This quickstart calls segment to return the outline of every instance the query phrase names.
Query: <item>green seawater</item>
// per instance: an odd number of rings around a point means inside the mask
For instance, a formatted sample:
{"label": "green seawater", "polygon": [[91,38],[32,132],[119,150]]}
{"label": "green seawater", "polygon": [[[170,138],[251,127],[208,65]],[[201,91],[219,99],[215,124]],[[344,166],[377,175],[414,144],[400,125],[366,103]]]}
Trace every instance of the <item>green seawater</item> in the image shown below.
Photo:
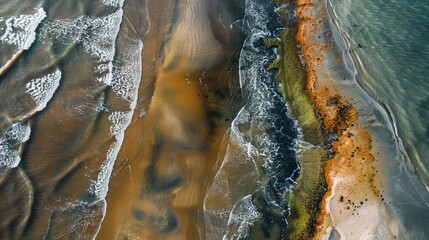
{"label": "green seawater", "polygon": [[348,35],[351,46],[351,52],[358,58],[357,65],[358,71],[357,76],[366,87],[371,90],[376,99],[385,104],[391,115],[396,126],[397,134],[402,141],[406,153],[415,167],[419,176],[426,186],[429,186],[429,76],[428,72],[429,66],[429,2],[425,0],[407,1],[391,0],[387,1],[381,0],[363,0],[359,1],[345,0],[332,0],[331,2],[338,19],[338,23],[343,32]]}

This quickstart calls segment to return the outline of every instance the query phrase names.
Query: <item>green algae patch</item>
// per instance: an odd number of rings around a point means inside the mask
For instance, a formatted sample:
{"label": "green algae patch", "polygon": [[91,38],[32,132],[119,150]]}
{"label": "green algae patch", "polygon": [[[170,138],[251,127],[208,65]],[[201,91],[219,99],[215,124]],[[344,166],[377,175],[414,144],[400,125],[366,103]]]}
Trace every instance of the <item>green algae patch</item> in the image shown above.
{"label": "green algae patch", "polygon": [[296,196],[295,192],[291,192],[288,196],[288,201],[290,208],[291,214],[288,218],[288,227],[285,235],[286,239],[294,239],[299,240],[308,238],[308,234],[310,231],[310,227],[308,223],[311,221],[311,215],[307,212],[307,208],[300,198]]}
{"label": "green algae patch", "polygon": [[297,180],[297,185],[295,189],[287,195],[287,199],[291,214],[287,219],[288,223],[288,227],[285,234],[287,239],[307,239],[313,235],[316,215],[319,210],[319,205],[322,198],[326,191],[326,183],[323,174],[323,169],[325,164],[324,158],[328,152],[327,150],[319,149],[309,149],[301,151],[299,159],[301,168],[300,175]]}
{"label": "green algae patch", "polygon": [[270,68],[277,70],[276,78],[280,85],[280,90],[289,106],[291,115],[297,120],[302,132],[304,141],[309,143],[310,147],[301,149],[299,156],[300,170],[300,174],[298,178],[296,187],[286,196],[290,210],[290,216],[287,218],[288,226],[285,231],[285,235],[286,239],[307,239],[311,237],[315,230],[316,216],[320,208],[320,203],[327,190],[327,184],[324,176],[325,156],[330,152],[325,149],[328,142],[325,137],[322,128],[322,122],[315,112],[315,107],[310,98],[306,88],[307,80],[306,70],[299,56],[299,47],[295,38],[297,31],[297,24],[287,16],[293,7],[292,1],[288,0],[273,0],[279,4],[287,4],[288,6],[279,12],[287,28],[280,34],[278,39],[264,39],[264,44],[268,47],[276,47],[280,57],[274,62],[270,64]]}
{"label": "green algae patch", "polygon": [[292,116],[297,119],[299,124],[302,129],[304,140],[318,146],[323,143],[323,135],[321,131],[321,123],[315,114],[314,107],[309,98],[306,88],[306,75],[305,70],[300,60],[297,50],[297,44],[295,39],[296,29],[294,26],[288,28],[280,34],[280,39],[265,39],[264,44],[268,47],[277,47],[280,57],[274,62],[270,64],[270,68],[276,69],[278,70],[276,78],[280,83],[281,87],[280,89],[286,101],[288,102]]}

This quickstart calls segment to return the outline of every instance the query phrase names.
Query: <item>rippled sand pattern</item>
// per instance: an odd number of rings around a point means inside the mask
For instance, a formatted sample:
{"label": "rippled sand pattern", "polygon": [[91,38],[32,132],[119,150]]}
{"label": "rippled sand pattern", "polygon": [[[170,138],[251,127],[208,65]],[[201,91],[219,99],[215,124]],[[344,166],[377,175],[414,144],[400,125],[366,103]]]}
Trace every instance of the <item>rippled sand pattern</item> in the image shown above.
{"label": "rippled sand pattern", "polygon": [[351,238],[425,238],[428,194],[404,160],[401,146],[387,112],[358,86],[353,62],[331,16],[333,10],[327,1],[205,0],[94,0],[57,1],[51,0],[16,0],[0,2],[0,239],[97,239],[101,240],[270,239],[284,239],[288,236],[304,236],[319,239]]}
{"label": "rippled sand pattern", "polygon": [[11,3],[2,10],[0,20],[1,63],[0,76],[0,197],[0,214],[4,216],[0,222],[0,239],[58,239],[64,237],[72,239],[148,239],[195,239],[204,238],[203,202],[205,193],[217,167],[218,154],[222,155],[221,144],[232,114],[240,104],[238,92],[238,75],[229,71],[237,66],[236,58],[239,48],[240,36],[231,33],[229,26],[239,14],[228,14],[235,2],[224,8],[216,1],[151,1],[78,1],[74,4],[32,1],[27,6]]}
{"label": "rippled sand pattern", "polygon": [[[134,156],[130,156],[131,149],[123,152],[127,159],[127,164],[118,174],[118,178],[122,178],[117,188],[129,187],[125,197],[128,204],[124,207],[124,198],[113,193],[108,204],[112,214],[108,211],[99,239],[109,238],[112,233],[109,222],[118,229],[117,236],[121,239],[195,239],[204,238],[204,227],[201,213],[203,201],[208,182],[213,174],[213,166],[217,159],[217,152],[227,122],[219,117],[226,113],[226,106],[211,106],[210,102],[220,97],[209,93],[224,81],[220,72],[228,66],[220,63],[226,59],[226,48],[214,36],[206,14],[208,10],[206,1],[179,1],[161,6],[157,3],[150,3],[149,8],[165,8],[163,12],[177,15],[175,21],[169,22],[162,16],[151,18],[151,29],[165,31],[165,35],[159,36],[159,32],[149,32],[144,44],[146,48],[160,47],[162,55],[154,51],[154,65],[151,77],[155,85],[151,102],[142,119],[131,124],[127,134],[134,134],[130,131],[141,131],[138,145],[131,142],[131,146],[137,148]],[[209,111],[217,111],[217,116],[210,116]],[[111,192],[117,189],[113,186]],[[165,24],[170,27],[164,29]]]}

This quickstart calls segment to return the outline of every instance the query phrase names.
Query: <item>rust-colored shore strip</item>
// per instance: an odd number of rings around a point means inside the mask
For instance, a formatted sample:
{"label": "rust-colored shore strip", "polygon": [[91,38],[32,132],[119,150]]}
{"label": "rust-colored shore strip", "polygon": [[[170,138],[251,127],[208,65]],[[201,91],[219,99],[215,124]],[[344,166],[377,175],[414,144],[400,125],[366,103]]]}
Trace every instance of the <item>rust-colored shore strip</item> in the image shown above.
{"label": "rust-colored shore strip", "polygon": [[[344,207],[344,212],[353,211],[353,207],[369,199],[378,202],[383,201],[380,197],[379,175],[377,169],[377,161],[372,152],[372,142],[370,134],[358,121],[358,114],[352,102],[341,94],[329,79],[319,79],[318,73],[326,71],[322,64],[325,59],[325,55],[334,52],[333,46],[317,39],[329,37],[331,31],[324,24],[329,20],[325,8],[318,0],[297,0],[296,4],[297,8],[296,12],[299,22],[296,40],[302,47],[301,51],[306,65],[307,89],[311,99],[322,119],[325,130],[336,135],[332,148],[332,157],[328,160],[324,170],[328,189],[322,200],[317,218],[316,234],[312,238],[320,239],[327,234],[333,224],[328,207],[328,203],[334,195],[333,190],[335,181],[341,181],[341,185],[337,192],[336,199],[332,199]],[[341,180],[347,177],[347,182]]]}

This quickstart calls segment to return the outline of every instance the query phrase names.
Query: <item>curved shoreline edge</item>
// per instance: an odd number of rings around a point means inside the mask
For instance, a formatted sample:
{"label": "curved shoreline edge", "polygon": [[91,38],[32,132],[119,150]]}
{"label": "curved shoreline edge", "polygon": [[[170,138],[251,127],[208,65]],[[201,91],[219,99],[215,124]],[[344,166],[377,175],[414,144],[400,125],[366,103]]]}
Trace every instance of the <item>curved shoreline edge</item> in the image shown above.
{"label": "curved shoreline edge", "polygon": [[[411,223],[406,223],[405,217],[418,208],[427,211],[424,200],[418,202],[421,206],[415,207],[411,205],[404,207],[394,201],[406,199],[414,200],[427,195],[418,183],[422,183],[402,146],[392,117],[383,104],[368,92],[356,76],[355,56],[343,54],[349,49],[338,45],[347,43],[329,14],[329,1],[307,0],[287,1],[274,1],[284,6],[280,13],[285,20],[295,11],[298,20],[296,24],[286,20],[286,29],[281,35],[280,40],[266,40],[266,46],[278,46],[280,57],[271,67],[279,69],[277,78],[281,84],[282,92],[291,109],[292,114],[298,121],[303,133],[303,142],[310,143],[312,147],[303,149],[300,153],[301,172],[296,187],[288,196],[291,213],[288,219],[289,226],[285,235],[292,239],[321,239],[333,237],[350,239],[386,237],[404,239],[419,237],[413,239],[423,239],[424,233],[418,233],[419,226],[410,228]],[[323,135],[322,140],[314,144],[311,139],[317,131]],[[386,146],[395,148],[401,156],[394,156]],[[307,151],[317,149],[324,151],[314,155],[308,155]],[[410,186],[416,190],[419,196],[411,196]],[[400,181],[392,177],[406,178],[403,184],[397,185]],[[374,105],[364,110],[365,103]],[[317,127],[316,121],[324,122]],[[400,164],[397,168],[389,165]],[[317,207],[314,203],[321,203]],[[403,199],[400,194],[406,195]]]}
{"label": "curved shoreline edge", "polygon": [[306,239],[314,234],[317,214],[320,210],[320,203],[324,194],[327,190],[327,184],[324,175],[324,168],[328,157],[329,151],[326,145],[329,141],[324,134],[321,121],[314,110],[314,107],[306,88],[306,71],[301,58],[298,53],[298,43],[295,38],[298,30],[298,21],[288,21],[290,12],[293,12],[295,7],[292,0],[278,0],[273,2],[284,6],[278,11],[283,21],[283,25],[288,27],[280,34],[279,39],[265,39],[265,45],[268,47],[276,47],[280,57],[270,65],[270,68],[279,70],[276,77],[280,84],[280,89],[288,105],[292,115],[297,121],[302,133],[301,140],[301,146],[299,152],[300,174],[297,180],[297,184],[287,196],[288,203],[291,214],[288,218],[288,227],[285,234],[286,239]]}
{"label": "curved shoreline edge", "polygon": [[[394,116],[388,108],[364,82],[358,77],[356,72],[354,77],[356,82],[361,89],[372,98],[372,100],[376,101],[380,106],[387,114],[389,123],[391,126],[395,135],[397,143],[403,157],[406,161],[406,165],[407,169],[411,174],[415,174],[418,178],[421,183],[429,190],[429,186],[425,183],[412,160],[411,159],[404,146],[401,138],[398,133],[396,121]],[[362,72],[362,68],[360,64],[356,64],[361,62],[358,55],[353,51],[349,51],[351,47],[350,39],[345,30],[339,25],[336,13],[334,8],[332,4],[332,0],[327,0],[326,6],[328,15],[334,26],[339,34],[346,45],[344,51],[351,59],[351,64],[354,70],[358,72]]]}

